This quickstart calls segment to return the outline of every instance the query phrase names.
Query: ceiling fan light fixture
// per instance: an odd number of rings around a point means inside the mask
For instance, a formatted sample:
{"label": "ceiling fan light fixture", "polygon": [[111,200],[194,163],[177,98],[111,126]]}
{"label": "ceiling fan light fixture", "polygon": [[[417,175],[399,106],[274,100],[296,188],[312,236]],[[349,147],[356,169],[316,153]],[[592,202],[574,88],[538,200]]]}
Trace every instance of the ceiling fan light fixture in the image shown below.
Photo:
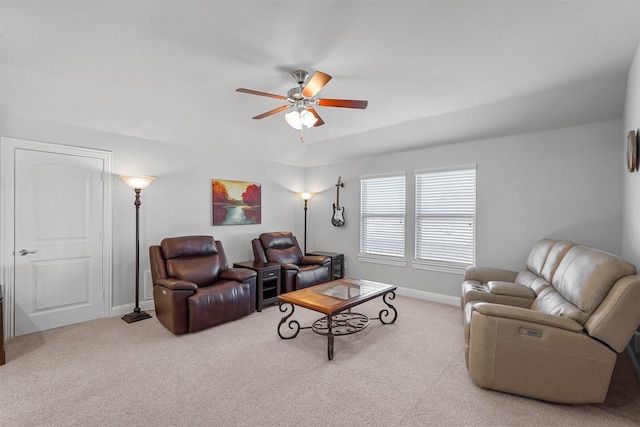
{"label": "ceiling fan light fixture", "polygon": [[285,114],[285,119],[288,124],[293,128],[298,130],[302,129],[302,122],[300,117],[300,113],[296,110],[294,110],[290,112]]}
{"label": "ceiling fan light fixture", "polygon": [[313,114],[307,110],[306,109],[301,112],[300,113],[300,117],[302,124],[308,128],[309,128],[313,127],[318,120],[318,118]]}
{"label": "ceiling fan light fixture", "polygon": [[297,130],[301,130],[303,125],[307,128],[313,127],[318,120],[318,118],[312,113],[305,109],[300,111],[294,110],[286,114],[285,115],[285,119],[288,124],[293,128]]}

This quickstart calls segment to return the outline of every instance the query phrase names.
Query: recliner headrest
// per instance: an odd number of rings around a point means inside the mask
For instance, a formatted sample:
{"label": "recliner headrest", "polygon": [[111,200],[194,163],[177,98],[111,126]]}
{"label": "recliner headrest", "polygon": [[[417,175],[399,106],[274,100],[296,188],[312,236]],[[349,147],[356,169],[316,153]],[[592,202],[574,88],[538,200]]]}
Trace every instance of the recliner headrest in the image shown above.
{"label": "recliner headrest", "polygon": [[296,241],[291,232],[274,232],[272,233],[264,233],[259,236],[262,245],[265,249],[285,249],[296,245]]}
{"label": "recliner headrest", "polygon": [[183,236],[181,237],[176,237],[166,238],[162,240],[161,245],[162,251],[165,259],[169,259],[183,257],[187,257],[210,256],[218,253],[215,243],[215,239],[211,236]]}

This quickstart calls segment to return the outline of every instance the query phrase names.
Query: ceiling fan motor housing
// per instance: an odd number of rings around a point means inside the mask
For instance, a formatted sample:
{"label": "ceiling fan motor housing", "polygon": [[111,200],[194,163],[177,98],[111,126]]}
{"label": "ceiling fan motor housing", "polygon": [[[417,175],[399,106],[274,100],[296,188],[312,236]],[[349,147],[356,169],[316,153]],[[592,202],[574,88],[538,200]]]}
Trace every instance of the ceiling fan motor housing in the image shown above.
{"label": "ceiling fan motor housing", "polygon": [[303,99],[302,91],[302,87],[294,87],[296,88],[291,88],[287,93],[287,97],[290,101],[294,102]]}
{"label": "ceiling fan motor housing", "polygon": [[309,73],[307,71],[301,70],[297,70],[292,73],[292,74],[298,83],[298,84],[302,86],[306,81],[308,77]]}

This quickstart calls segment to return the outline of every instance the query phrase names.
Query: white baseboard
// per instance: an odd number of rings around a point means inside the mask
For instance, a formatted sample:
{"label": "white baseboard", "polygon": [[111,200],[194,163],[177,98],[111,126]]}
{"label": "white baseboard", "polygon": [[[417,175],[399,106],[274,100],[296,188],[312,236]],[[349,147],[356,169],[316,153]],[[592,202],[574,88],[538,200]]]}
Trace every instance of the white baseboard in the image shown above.
{"label": "white baseboard", "polygon": [[461,302],[460,298],[452,296],[440,294],[408,288],[398,287],[397,292],[398,295],[406,296],[435,302],[459,307]]}
{"label": "white baseboard", "polygon": [[[132,304],[128,304],[117,306],[111,307],[111,317],[119,317],[132,312],[136,304],[130,303]],[[140,310],[146,311],[155,309],[154,303],[153,299],[149,300],[139,301]]]}

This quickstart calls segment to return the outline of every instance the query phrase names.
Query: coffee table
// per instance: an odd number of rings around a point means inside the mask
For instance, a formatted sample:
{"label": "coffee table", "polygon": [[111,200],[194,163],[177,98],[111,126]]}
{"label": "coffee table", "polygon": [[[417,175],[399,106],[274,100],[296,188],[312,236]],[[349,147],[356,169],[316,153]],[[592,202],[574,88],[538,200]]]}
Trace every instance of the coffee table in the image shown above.
{"label": "coffee table", "polygon": [[[328,342],[327,354],[329,361],[333,359],[335,336],[354,334],[366,328],[372,320],[379,320],[384,324],[393,324],[397,318],[397,311],[389,301],[395,299],[396,286],[367,280],[345,278],[278,295],[280,311],[287,314],[280,320],[278,327],[278,335],[283,339],[294,339],[302,329],[312,329],[315,333],[327,336]],[[352,312],[351,308],[381,296],[388,309],[382,309],[377,317],[371,319],[364,314]],[[310,326],[302,327],[297,320],[289,320],[294,313],[295,305],[325,314]]]}

